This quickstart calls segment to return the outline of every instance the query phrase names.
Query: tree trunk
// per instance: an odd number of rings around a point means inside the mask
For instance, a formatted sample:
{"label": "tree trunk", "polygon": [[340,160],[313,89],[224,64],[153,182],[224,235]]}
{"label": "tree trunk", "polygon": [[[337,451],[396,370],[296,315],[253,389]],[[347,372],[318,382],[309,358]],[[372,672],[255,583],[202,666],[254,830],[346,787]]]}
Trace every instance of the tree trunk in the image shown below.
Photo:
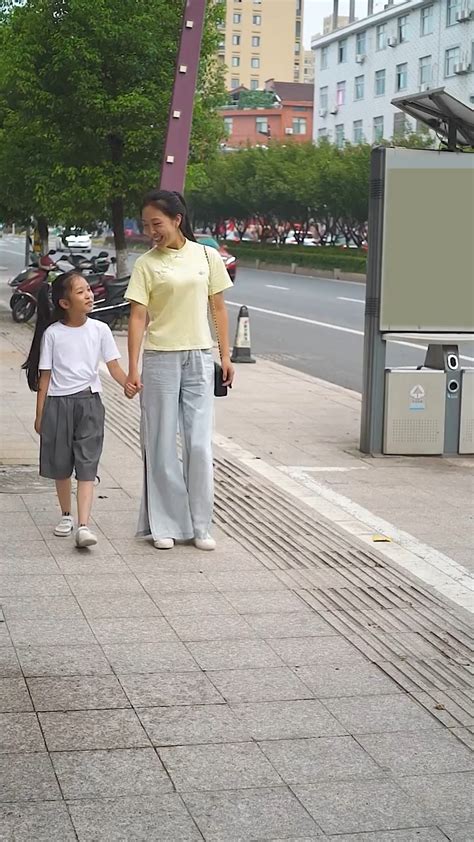
{"label": "tree trunk", "polygon": [[128,273],[128,254],[126,244],[124,228],[124,209],[123,196],[113,198],[111,205],[112,215],[112,224],[114,235],[114,242],[116,253],[116,269],[117,277],[125,277]]}
{"label": "tree trunk", "polygon": [[45,217],[39,216],[37,220],[38,232],[40,237],[41,243],[41,251],[42,255],[46,255],[48,252],[48,247],[49,235],[47,219]]}

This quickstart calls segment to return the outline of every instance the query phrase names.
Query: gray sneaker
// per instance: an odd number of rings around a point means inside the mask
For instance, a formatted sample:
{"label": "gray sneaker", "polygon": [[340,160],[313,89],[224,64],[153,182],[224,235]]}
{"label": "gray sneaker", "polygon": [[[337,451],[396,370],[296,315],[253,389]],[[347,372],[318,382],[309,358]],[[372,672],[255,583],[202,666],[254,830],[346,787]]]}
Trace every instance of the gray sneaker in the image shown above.
{"label": "gray sneaker", "polygon": [[97,538],[95,534],[86,526],[79,526],[76,532],[75,541],[77,548],[84,548],[92,546],[97,544]]}

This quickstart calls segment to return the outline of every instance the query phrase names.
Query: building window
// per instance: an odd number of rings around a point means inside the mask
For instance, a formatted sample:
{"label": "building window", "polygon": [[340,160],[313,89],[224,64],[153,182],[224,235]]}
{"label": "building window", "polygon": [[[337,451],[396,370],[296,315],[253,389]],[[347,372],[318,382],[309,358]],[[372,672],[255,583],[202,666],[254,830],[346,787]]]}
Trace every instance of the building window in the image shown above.
{"label": "building window", "polygon": [[267,134],[268,132],[268,119],[265,117],[257,117],[256,120],[256,129],[257,133]]}
{"label": "building window", "polygon": [[338,42],[338,63],[345,63],[347,59],[347,38]]}
{"label": "building window", "polygon": [[450,77],[455,75],[454,70],[455,65],[460,62],[460,47],[456,47],[446,50],[445,55],[445,77]]}
{"label": "building window", "polygon": [[321,54],[320,69],[323,70],[327,69],[328,65],[328,48],[324,46],[321,50]]}
{"label": "building window", "polygon": [[377,51],[384,50],[386,47],[386,24],[381,24],[377,26],[376,33],[376,47]]}
{"label": "building window", "polygon": [[229,136],[232,134],[233,130],[233,118],[231,117],[225,117],[224,120],[224,126],[226,135]]}
{"label": "building window", "polygon": [[384,120],[383,116],[378,116],[373,119],[373,134],[374,142],[379,142],[383,139],[384,133]]}
{"label": "building window", "polygon": [[396,70],[396,91],[402,91],[406,89],[408,84],[408,63],[405,63],[397,65]]}
{"label": "building window", "polygon": [[457,23],[456,15],[460,5],[459,0],[447,0],[447,26],[451,26]]}
{"label": "building window", "polygon": [[385,95],[386,83],[386,71],[387,70],[384,69],[376,71],[375,76],[375,96],[381,96]]}
{"label": "building window", "polygon": [[404,114],[400,112],[396,112],[394,115],[393,132],[394,137],[400,138],[405,136],[409,127],[406,118]]}
{"label": "building window", "polygon": [[327,128],[323,127],[318,130],[318,140],[322,140],[327,139],[328,135]]}
{"label": "building window", "polygon": [[433,20],[434,20],[433,11],[433,5],[430,5],[422,7],[420,15],[420,28],[421,36],[432,34],[434,25]]}
{"label": "building window", "polygon": [[400,44],[408,40],[408,15],[404,15],[398,18],[398,40]]}
{"label": "building window", "polygon": [[353,122],[353,142],[356,144],[364,142],[363,129],[363,120],[358,120]]}
{"label": "building window", "polygon": [[253,90],[258,90],[259,88],[259,80],[257,79],[251,79],[250,85],[250,89]]}
{"label": "building window", "polygon": [[319,104],[321,109],[327,110],[328,108],[328,87],[326,86],[320,88],[319,97]]}
{"label": "building window", "polygon": [[236,24],[241,24],[241,21],[242,17],[241,13],[234,13],[233,16],[233,23]]}
{"label": "building window", "polygon": [[238,56],[232,56],[232,62],[231,62],[233,67],[239,67],[240,65],[240,57]]}
{"label": "building window", "polygon": [[336,146],[340,148],[343,147],[345,138],[344,137],[344,124],[339,124],[335,126],[335,140]]}
{"label": "building window", "polygon": [[432,56],[430,55],[428,56],[424,56],[419,59],[419,86],[428,86],[431,84],[432,76]]}
{"label": "building window", "polygon": [[260,36],[252,36],[252,47],[260,47]]}
{"label": "building window", "polygon": [[338,106],[342,106],[345,105],[346,93],[346,84],[345,80],[337,83],[337,88],[336,101]]}
{"label": "building window", "polygon": [[359,75],[361,76],[355,77],[354,100],[364,100],[364,95],[365,79],[364,75]]}
{"label": "building window", "polygon": [[306,118],[293,118],[293,134],[298,135],[305,135],[307,132],[307,123]]}
{"label": "building window", "polygon": [[239,46],[241,43],[241,36],[237,34],[233,34],[232,39],[232,44],[235,46]]}
{"label": "building window", "polygon": [[232,78],[231,81],[231,89],[235,90],[236,89],[238,88],[240,84],[240,80],[237,78]]}
{"label": "building window", "polygon": [[297,20],[295,26],[295,38],[299,40],[301,39],[301,21],[299,20]]}
{"label": "building window", "polygon": [[251,62],[251,67],[254,69],[259,69],[260,67],[260,58],[256,57],[252,57]]}
{"label": "building window", "polygon": [[260,14],[255,14],[257,15],[253,15],[252,22],[254,26],[260,26],[261,24],[262,18]]}
{"label": "building window", "polygon": [[364,31],[356,34],[356,55],[366,55],[366,39],[367,33]]}

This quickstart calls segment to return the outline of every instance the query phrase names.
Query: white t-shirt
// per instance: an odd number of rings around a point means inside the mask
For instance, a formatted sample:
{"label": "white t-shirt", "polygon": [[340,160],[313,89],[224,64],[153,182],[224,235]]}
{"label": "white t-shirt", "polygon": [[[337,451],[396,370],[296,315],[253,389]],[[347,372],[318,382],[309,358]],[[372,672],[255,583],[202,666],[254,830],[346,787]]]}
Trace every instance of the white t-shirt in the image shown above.
{"label": "white t-shirt", "polygon": [[42,337],[39,370],[51,370],[51,377],[47,395],[58,396],[74,394],[89,388],[94,392],[102,391],[98,370],[102,360],[106,363],[121,358],[110,328],[101,321],[88,318],[82,327],[70,327],[61,322],[57,322],[49,326]]}

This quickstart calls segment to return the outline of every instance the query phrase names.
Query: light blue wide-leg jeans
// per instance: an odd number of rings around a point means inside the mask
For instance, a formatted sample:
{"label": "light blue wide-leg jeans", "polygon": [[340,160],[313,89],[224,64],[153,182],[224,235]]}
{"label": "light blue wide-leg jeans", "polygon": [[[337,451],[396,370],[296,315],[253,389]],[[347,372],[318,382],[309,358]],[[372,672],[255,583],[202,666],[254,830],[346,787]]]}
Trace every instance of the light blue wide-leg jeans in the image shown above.
{"label": "light blue wide-leg jeans", "polygon": [[[137,535],[152,535],[153,539],[170,538],[182,541],[209,535],[213,506],[213,472],[212,449],[214,365],[212,350],[172,352],[145,351],[143,359],[143,390],[141,396],[141,435],[144,466],[144,484]],[[182,462],[179,458],[177,440],[178,429],[180,431]]]}

